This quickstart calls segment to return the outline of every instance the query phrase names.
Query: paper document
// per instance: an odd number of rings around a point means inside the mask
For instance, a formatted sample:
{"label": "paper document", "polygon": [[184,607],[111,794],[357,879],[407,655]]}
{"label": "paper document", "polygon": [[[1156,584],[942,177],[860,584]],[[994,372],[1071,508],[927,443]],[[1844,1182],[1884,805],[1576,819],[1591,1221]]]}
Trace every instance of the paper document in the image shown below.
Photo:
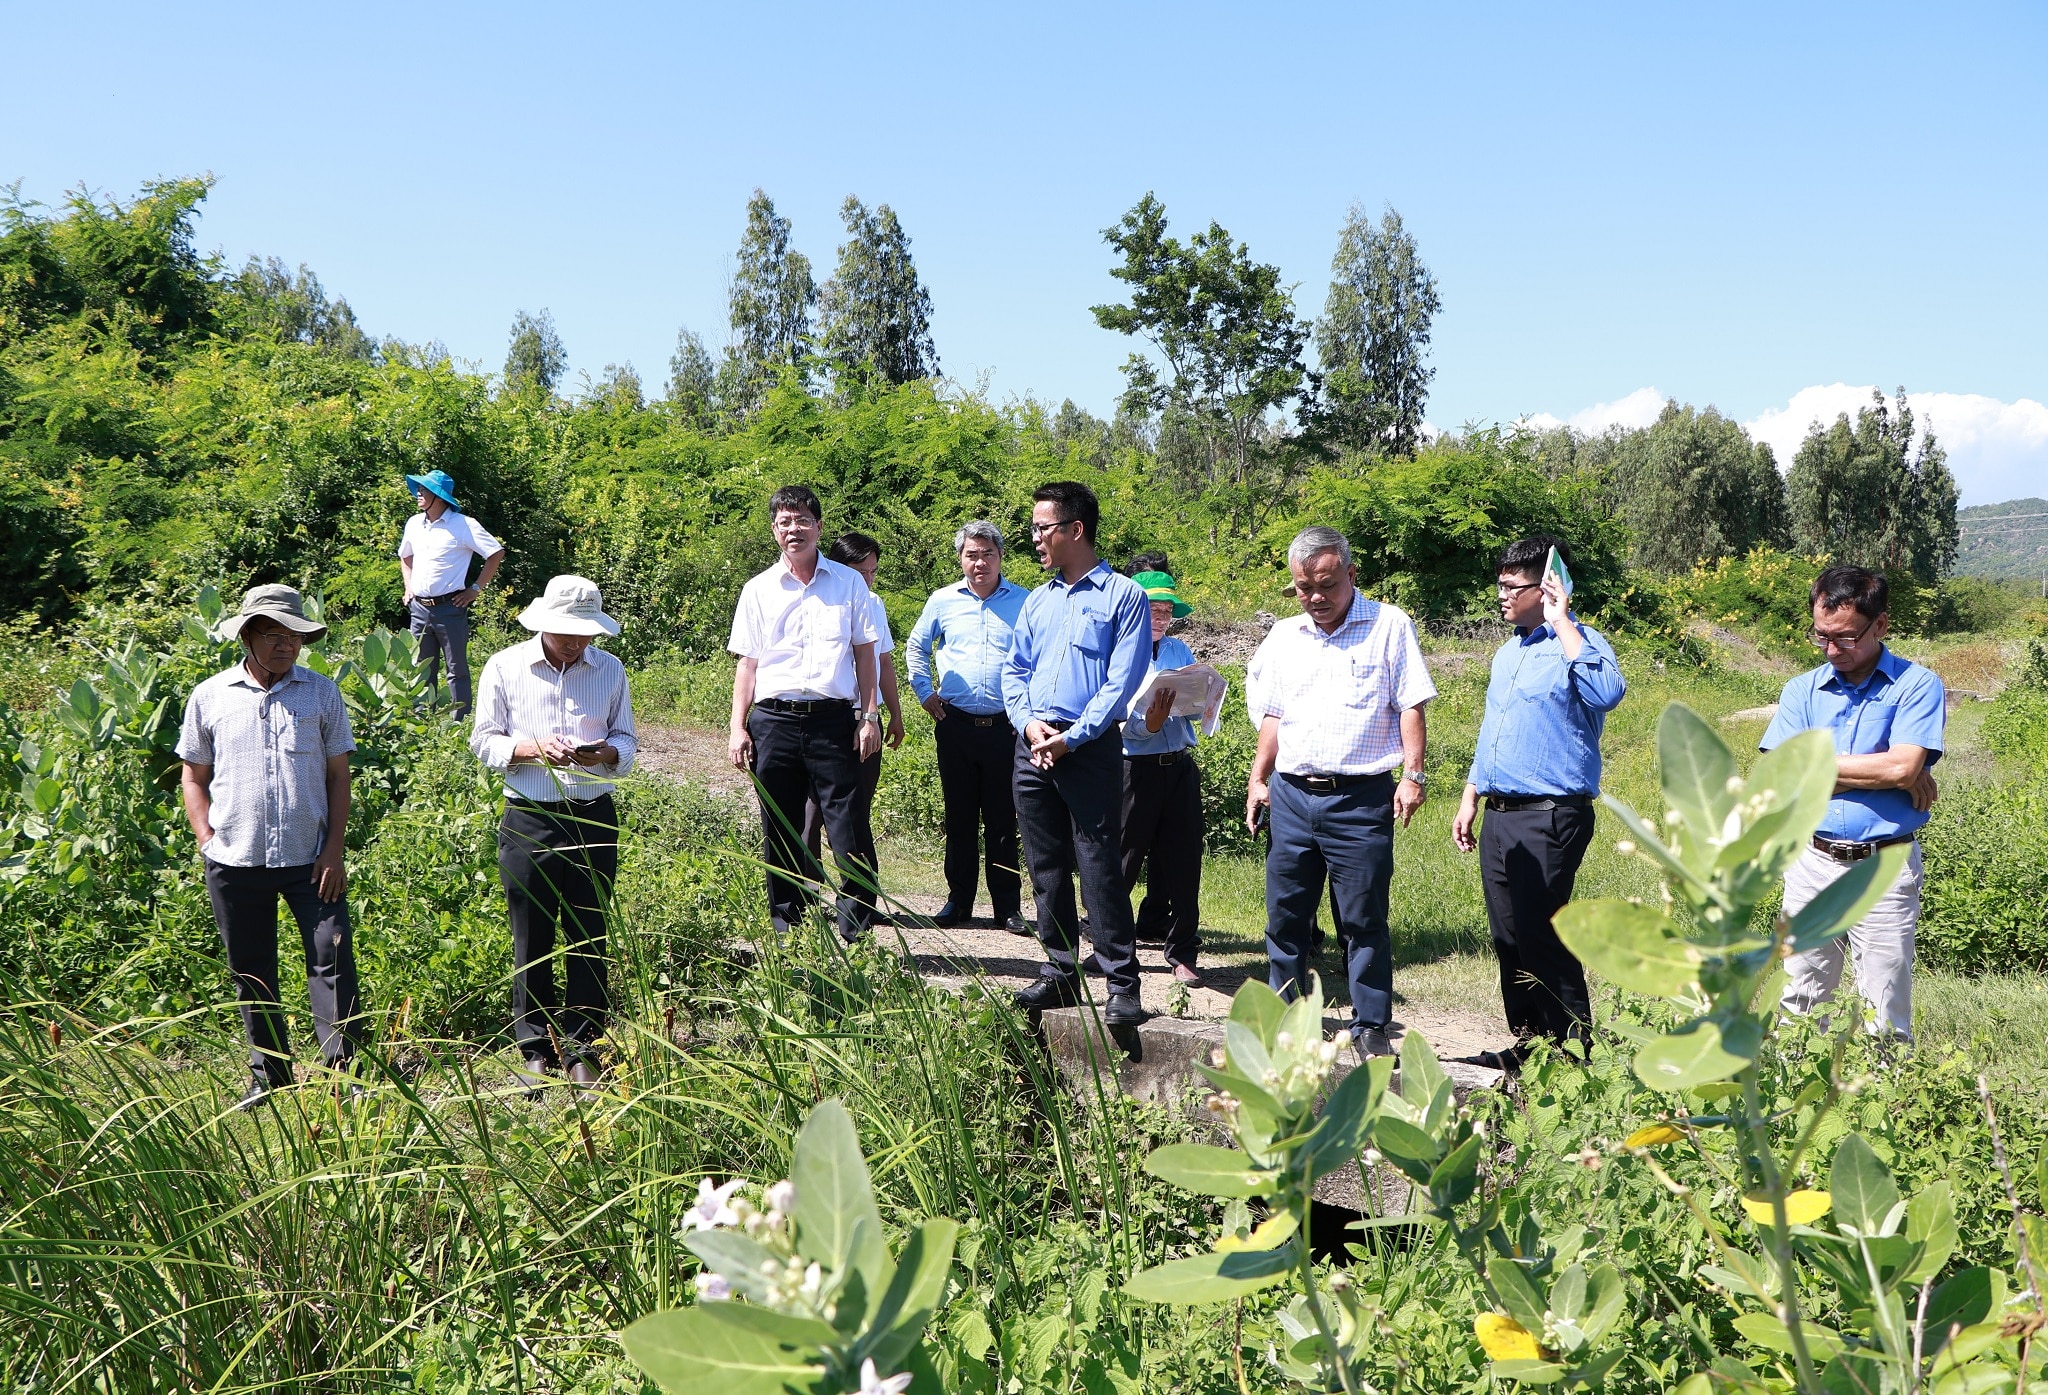
{"label": "paper document", "polygon": [[1549,551],[1545,566],[1546,573],[1557,577],[1561,585],[1562,593],[1567,599],[1571,597],[1574,588],[1572,578],[1567,567],[1556,548],[1552,546]]}
{"label": "paper document", "polygon": [[1220,725],[1222,708],[1227,691],[1227,680],[1211,665],[1197,664],[1190,667],[1162,670],[1149,674],[1132,702],[1128,720],[1142,722],[1155,692],[1163,686],[1176,693],[1168,716],[1194,718],[1205,736],[1213,736]]}

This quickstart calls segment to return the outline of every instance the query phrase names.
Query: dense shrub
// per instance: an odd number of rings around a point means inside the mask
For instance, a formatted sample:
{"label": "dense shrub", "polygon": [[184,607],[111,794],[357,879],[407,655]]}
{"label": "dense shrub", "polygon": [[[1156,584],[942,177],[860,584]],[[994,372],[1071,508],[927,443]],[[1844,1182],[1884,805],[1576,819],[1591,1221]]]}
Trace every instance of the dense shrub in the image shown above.
{"label": "dense shrub", "polygon": [[1983,782],[1958,783],[1945,788],[1922,837],[1927,867],[1918,948],[1926,963],[1963,973],[2038,972],[2048,969],[2048,782],[2037,767],[2033,778],[2006,783]]}

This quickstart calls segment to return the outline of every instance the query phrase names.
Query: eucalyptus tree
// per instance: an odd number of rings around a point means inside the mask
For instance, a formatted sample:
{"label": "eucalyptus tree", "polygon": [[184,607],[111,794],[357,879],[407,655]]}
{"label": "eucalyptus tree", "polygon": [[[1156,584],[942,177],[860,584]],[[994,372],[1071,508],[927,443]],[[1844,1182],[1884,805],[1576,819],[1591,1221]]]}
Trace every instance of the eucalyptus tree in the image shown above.
{"label": "eucalyptus tree", "polygon": [[1251,534],[1284,494],[1308,455],[1283,416],[1289,404],[1301,401],[1308,375],[1302,356],[1309,336],[1277,267],[1259,262],[1216,221],[1183,242],[1169,234],[1164,205],[1150,192],[1103,236],[1123,259],[1110,273],[1130,287],[1129,303],[1091,307],[1100,327],[1149,341],[1164,365],[1141,353],[1125,361],[1124,413],[1158,417],[1162,441],[1185,442],[1177,463],[1188,484],[1215,497],[1233,528]]}
{"label": "eucalyptus tree", "polygon": [[549,311],[545,307],[536,317],[523,310],[517,312],[512,325],[504,373],[506,385],[515,392],[536,387],[544,392],[553,392],[567,368],[566,351]]}
{"label": "eucalyptus tree", "polygon": [[1845,412],[1829,427],[1814,423],[1796,455],[1785,484],[1794,544],[1803,551],[1869,567],[1909,571],[1925,581],[1936,581],[1953,567],[1959,545],[1956,483],[1945,462],[1945,453],[1929,429],[1913,448],[1914,418],[1901,387],[1895,405],[1888,406],[1881,392],[1873,392],[1873,405],[1859,410],[1853,425]]}
{"label": "eucalyptus tree", "polygon": [[706,430],[717,421],[717,369],[700,336],[685,326],[678,331],[676,349],[670,360],[670,369],[666,397],[671,410],[692,425]]}
{"label": "eucalyptus tree", "polygon": [[1745,429],[1710,406],[1702,411],[1669,400],[1656,422],[1644,430],[1614,433],[1606,464],[1605,493],[1633,536],[1631,561],[1668,574],[1689,570],[1695,563],[1744,554],[1758,545],[1781,546],[1787,541],[1785,488],[1769,444],[1752,441]]}
{"label": "eucalyptus tree", "polygon": [[873,373],[893,386],[938,374],[938,360],[930,328],[932,298],[921,282],[910,252],[910,243],[895,212],[885,203],[871,211],[850,194],[840,209],[849,240],[839,247],[836,272],[822,289],[819,302],[823,353],[835,378],[842,381]]}
{"label": "eucalyptus tree", "polygon": [[791,247],[791,222],[776,213],[772,200],[758,187],[747,205],[747,225],[740,244],[728,294],[731,340],[722,374],[726,400],[743,412],[758,403],[768,378],[786,369],[804,374],[813,346],[811,315],[818,298],[809,258]]}
{"label": "eucalyptus tree", "polygon": [[1434,317],[1442,307],[1435,277],[1420,258],[1415,240],[1390,206],[1376,227],[1358,204],[1353,206],[1340,234],[1324,314],[1315,329],[1325,398],[1322,404],[1324,428],[1334,441],[1358,451],[1411,456],[1421,440],[1428,389],[1436,370],[1426,364]]}

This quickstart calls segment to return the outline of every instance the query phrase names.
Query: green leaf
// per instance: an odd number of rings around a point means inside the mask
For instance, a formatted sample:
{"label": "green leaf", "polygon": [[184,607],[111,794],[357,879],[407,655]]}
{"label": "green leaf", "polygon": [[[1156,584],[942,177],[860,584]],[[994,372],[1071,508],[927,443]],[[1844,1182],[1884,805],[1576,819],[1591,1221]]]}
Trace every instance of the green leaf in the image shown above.
{"label": "green leaf", "polygon": [[1560,1364],[1531,1359],[1516,1359],[1491,1363],[1490,1369],[1496,1377],[1532,1385],[1545,1385],[1557,1383],[1564,1376],[1566,1368]]}
{"label": "green leaf", "polygon": [[1184,1189],[1201,1195],[1227,1198],[1269,1195],[1273,1185],[1273,1175],[1259,1170],[1245,1154],[1237,1149],[1197,1144],[1170,1144],[1155,1150],[1145,1159],[1144,1167],[1147,1172]]}
{"label": "green leaf", "polygon": [[867,1301],[886,1289],[890,1276],[882,1222],[874,1200],[869,1172],[850,1116],[839,1099],[829,1099],[816,1106],[797,1135],[790,1178],[797,1192],[793,1215],[798,1249],[829,1270],[849,1270],[861,1277],[859,1297]]}
{"label": "green leaf", "polygon": [[1549,1311],[1567,1322],[1577,1325],[1585,1310],[1587,1294],[1587,1275],[1582,1266],[1574,1264],[1563,1270],[1553,1281],[1548,1301]]}
{"label": "green leaf", "polygon": [[1284,1279],[1298,1263],[1294,1244],[1274,1250],[1204,1254],[1159,1265],[1132,1276],[1123,1287],[1126,1294],[1141,1301],[1179,1305],[1224,1302],[1262,1290]]}
{"label": "green leaf", "polygon": [[897,1261],[894,1275],[873,1316],[870,1344],[863,1354],[872,1356],[881,1368],[893,1370],[902,1364],[943,1298],[959,1226],[951,1219],[933,1219],[913,1228]]}
{"label": "green leaf", "polygon": [[743,1233],[735,1230],[715,1229],[697,1231],[685,1237],[683,1244],[715,1272],[728,1280],[739,1293],[749,1298],[760,1299],[766,1296],[768,1285],[762,1271],[764,1265],[775,1261],[766,1248]]}
{"label": "green leaf", "polygon": [[[781,1395],[784,1391],[805,1392],[817,1390],[822,1373],[822,1346],[835,1338],[829,1327],[743,1304],[722,1303],[652,1314],[632,1324],[620,1336],[627,1355],[671,1395],[716,1391],[720,1395]],[[816,1328],[815,1336],[799,1335]]]}
{"label": "green leaf", "polygon": [[1433,1203],[1441,1207],[1455,1206],[1464,1203],[1478,1184],[1478,1161],[1483,1142],[1482,1136],[1475,1133],[1456,1148],[1437,1166],[1428,1179],[1428,1187]]}
{"label": "green leaf", "polygon": [[[1799,733],[1759,758],[1746,783],[1748,795],[1772,794],[1784,819],[1774,823],[1766,841],[1795,850],[1804,846],[1825,815],[1837,778],[1836,752],[1830,733],[1817,729]],[[1738,843],[1749,841],[1747,832]],[[1725,853],[1722,865],[1729,865]]]}
{"label": "green leaf", "polygon": [[1439,1099],[1450,1094],[1450,1083],[1430,1045],[1422,1033],[1410,1030],[1404,1034],[1400,1049],[1399,1091],[1402,1097],[1419,1113],[1425,1115],[1422,1121],[1425,1128],[1434,1128],[1438,1121],[1427,1116],[1439,1111]]}
{"label": "green leaf", "polygon": [[1749,1296],[1765,1302],[1775,1302],[1774,1296],[1763,1276],[1746,1274],[1737,1270],[1715,1265],[1701,1265],[1697,1271],[1701,1277],[1731,1293]]}
{"label": "green leaf", "polygon": [[[1755,1344],[1782,1355],[1792,1355],[1793,1348],[1786,1324],[1776,1315],[1760,1312],[1750,1312],[1737,1317],[1732,1324],[1735,1329]],[[1807,1320],[1802,1322],[1802,1331],[1812,1356],[1821,1362],[1830,1359],[1846,1348],[1846,1343],[1837,1332]]]}
{"label": "green leaf", "polygon": [[1884,1366],[1879,1358],[1864,1353],[1844,1351],[1830,1360],[1821,1373],[1821,1388],[1825,1395],[1877,1395],[1888,1388],[1884,1380]]}
{"label": "green leaf", "polygon": [[1760,1032],[1741,1031],[1731,1040],[1725,1038],[1722,1026],[1712,1019],[1702,1018],[1658,1039],[1638,1051],[1632,1066],[1637,1077],[1653,1089],[1675,1092],[1732,1076],[1749,1064],[1760,1045]]}
{"label": "green leaf", "polygon": [[1411,1124],[1383,1113],[1375,1122],[1372,1131],[1372,1141],[1382,1154],[1400,1170],[1416,1182],[1427,1185],[1439,1160],[1439,1147],[1430,1136]]}
{"label": "green leaf", "polygon": [[1610,795],[1603,795],[1602,802],[1620,818],[1633,835],[1640,849],[1663,867],[1668,874],[1687,884],[1702,896],[1710,894],[1710,889],[1702,877],[1677,857],[1665,844],[1660,833],[1628,806]]}
{"label": "green leaf", "polygon": [[1541,1334],[1544,1330],[1546,1305],[1520,1263],[1500,1256],[1492,1256],[1487,1260],[1486,1275],[1490,1286],[1506,1313],[1531,1334]]}
{"label": "green leaf", "polygon": [[1994,1294],[1990,1270],[1983,1266],[1975,1266],[1962,1270],[1935,1288],[1929,1299],[1924,1330],[1924,1351],[1930,1356],[1940,1351],[1955,1331],[1984,1322],[1990,1317],[1994,1304]]}
{"label": "green leaf", "polygon": [[1830,1167],[1829,1182],[1833,1213],[1838,1223],[1855,1227],[1859,1233],[1867,1236],[1876,1234],[1899,1197],[1896,1185],[1881,1160],[1860,1134],[1852,1133],[1845,1136],[1838,1145]]}
{"label": "green leaf", "polygon": [[1921,1246],[1921,1254],[1914,1264],[1898,1278],[1903,1285],[1923,1283],[1939,1274],[1954,1251],[1959,1236],[1949,1184],[1945,1180],[1933,1182],[1909,1201],[1906,1219],[1906,1237]]}
{"label": "green leaf", "polygon": [[1287,1003],[1265,983],[1257,979],[1247,979],[1233,998],[1227,1020],[1239,1023],[1251,1029],[1262,1043],[1271,1043],[1287,1010]]}
{"label": "green leaf", "polygon": [[1624,989],[1657,997],[1675,997],[1697,984],[1701,959],[1699,951],[1678,935],[1676,927],[1664,913],[1646,905],[1612,899],[1569,903],[1553,919],[1558,937],[1584,965]]}
{"label": "green leaf", "polygon": [[1702,847],[1721,836],[1728,814],[1735,808],[1737,793],[1729,787],[1738,774],[1732,753],[1715,730],[1684,704],[1674,702],[1666,706],[1660,719],[1657,740],[1662,786],[1667,803],[1679,812],[1695,845]]}
{"label": "green leaf", "polygon": [[1350,1071],[1329,1097],[1307,1145],[1300,1155],[1310,1177],[1320,1177],[1352,1162],[1362,1150],[1391,1078],[1393,1063],[1390,1058],[1376,1056]]}
{"label": "green leaf", "polygon": [[1790,921],[1789,944],[1795,952],[1811,951],[1857,924],[1897,880],[1911,851],[1911,844],[1895,844],[1855,864],[1846,873],[1829,884]]}
{"label": "green leaf", "polygon": [[1622,1311],[1626,1298],[1626,1290],[1621,1276],[1613,1265],[1603,1264],[1591,1273],[1588,1291],[1587,1316],[1579,1325],[1590,1343],[1597,1342],[1611,1327]]}
{"label": "green leaf", "polygon": [[1254,1028],[1238,1021],[1225,1021],[1225,1031],[1229,1070],[1254,1081],[1262,1079],[1271,1068],[1271,1058],[1266,1045]]}

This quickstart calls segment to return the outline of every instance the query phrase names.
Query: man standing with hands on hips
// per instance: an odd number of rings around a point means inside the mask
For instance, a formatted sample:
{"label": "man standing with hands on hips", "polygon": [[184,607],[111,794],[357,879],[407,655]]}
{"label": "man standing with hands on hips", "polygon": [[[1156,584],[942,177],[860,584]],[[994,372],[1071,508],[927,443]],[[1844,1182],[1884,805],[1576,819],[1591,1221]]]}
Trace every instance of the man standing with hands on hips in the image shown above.
{"label": "man standing with hands on hips", "polygon": [[1349,542],[1337,529],[1318,526],[1301,530],[1288,549],[1288,563],[1304,615],[1276,622],[1247,667],[1247,707],[1260,735],[1247,789],[1246,826],[1255,830],[1270,810],[1271,840],[1267,860],[1269,984],[1290,1001],[1302,991],[1312,970],[1312,931],[1327,880],[1339,944],[1345,953],[1353,1014],[1350,1030],[1359,1056],[1391,1055],[1392,964],[1388,920],[1394,822],[1405,825],[1424,801],[1425,703],[1436,696],[1409,616],[1392,605],[1367,600],[1357,590]]}
{"label": "man standing with hands on hips", "polygon": [[[1600,743],[1605,715],[1620,703],[1627,689],[1609,641],[1571,615],[1563,572],[1547,565],[1553,549],[1568,563],[1565,547],[1552,538],[1538,535],[1507,546],[1496,568],[1500,613],[1517,632],[1496,652],[1474,758],[1453,828],[1453,841],[1462,851],[1480,850],[1485,903],[1498,960],[1504,1014],[1515,1041],[1504,1049],[1479,1053],[1477,1063],[1499,1069],[1519,1069],[1529,1042],[1538,1036],[1590,1045],[1590,1006],[1584,969],[1552,928],[1553,917],[1571,899],[1577,871],[1592,840],[1601,769]],[[1483,799],[1487,815],[1476,838],[1472,830]]]}
{"label": "man standing with hands on hips", "polygon": [[[617,636],[621,626],[603,611],[599,587],[581,576],[561,575],[518,618],[536,637],[493,655],[485,666],[470,745],[479,760],[505,778],[506,800],[499,832],[499,864],[514,945],[513,1032],[532,1089],[546,1071],[562,1066],[578,1086],[596,1083],[595,1042],[604,1033],[608,1011],[607,904],[617,874],[619,818],[613,796],[614,782],[630,768],[638,749],[627,678],[620,659],[592,645],[595,636]],[[563,983],[558,987],[554,959],[558,938],[565,949]]]}
{"label": "man standing with hands on hips", "polygon": [[[408,519],[398,550],[411,622],[420,662],[428,667],[429,683],[434,682],[438,665],[445,656],[453,714],[458,720],[468,715],[471,705],[471,683],[467,649],[471,630],[469,610],[498,573],[506,555],[503,545],[474,519],[458,510],[453,479],[438,470],[405,477],[420,510]],[[471,557],[484,558],[476,584],[467,580]]]}
{"label": "man standing with hands on hips", "polygon": [[909,679],[919,702],[932,718],[945,819],[944,873],[949,897],[934,919],[944,928],[966,924],[972,917],[977,879],[982,873],[982,834],[987,835],[985,872],[995,925],[1020,936],[1033,933],[1021,917],[1021,886],[1016,807],[1012,784],[1016,737],[1004,708],[1002,671],[1027,592],[1002,576],[1003,539],[995,524],[977,519],[960,528],[954,541],[964,580],[933,592],[907,640]]}
{"label": "man standing with hands on hips", "polygon": [[1150,645],[1150,608],[1144,591],[1100,559],[1095,548],[1100,505],[1092,491],[1078,482],[1056,482],[1034,492],[1032,533],[1040,559],[1055,574],[1024,600],[1003,672],[1004,703],[1016,733],[1014,780],[1018,814],[1037,907],[1039,936],[1048,961],[1039,981],[1017,993],[1018,1006],[1035,1010],[1078,1004],[1083,992],[1076,956],[1080,927],[1072,880],[1077,872],[1091,919],[1095,954],[1109,986],[1103,1019],[1115,1027],[1143,1022],[1131,903],[1121,875],[1122,746],[1120,722],[1146,675]]}
{"label": "man standing with hands on hips", "polygon": [[822,505],[807,485],[778,488],[768,501],[771,526],[781,557],[742,588],[728,646],[737,657],[728,751],[735,768],[753,773],[760,791],[772,925],[781,934],[798,925],[815,902],[824,872],[801,838],[806,800],[816,800],[839,875],[837,931],[849,943],[871,928],[875,915],[875,872],[862,853],[869,841],[861,816],[861,765],[881,750],[882,730],[877,698],[878,666],[868,587],[858,572],[821,556]]}

